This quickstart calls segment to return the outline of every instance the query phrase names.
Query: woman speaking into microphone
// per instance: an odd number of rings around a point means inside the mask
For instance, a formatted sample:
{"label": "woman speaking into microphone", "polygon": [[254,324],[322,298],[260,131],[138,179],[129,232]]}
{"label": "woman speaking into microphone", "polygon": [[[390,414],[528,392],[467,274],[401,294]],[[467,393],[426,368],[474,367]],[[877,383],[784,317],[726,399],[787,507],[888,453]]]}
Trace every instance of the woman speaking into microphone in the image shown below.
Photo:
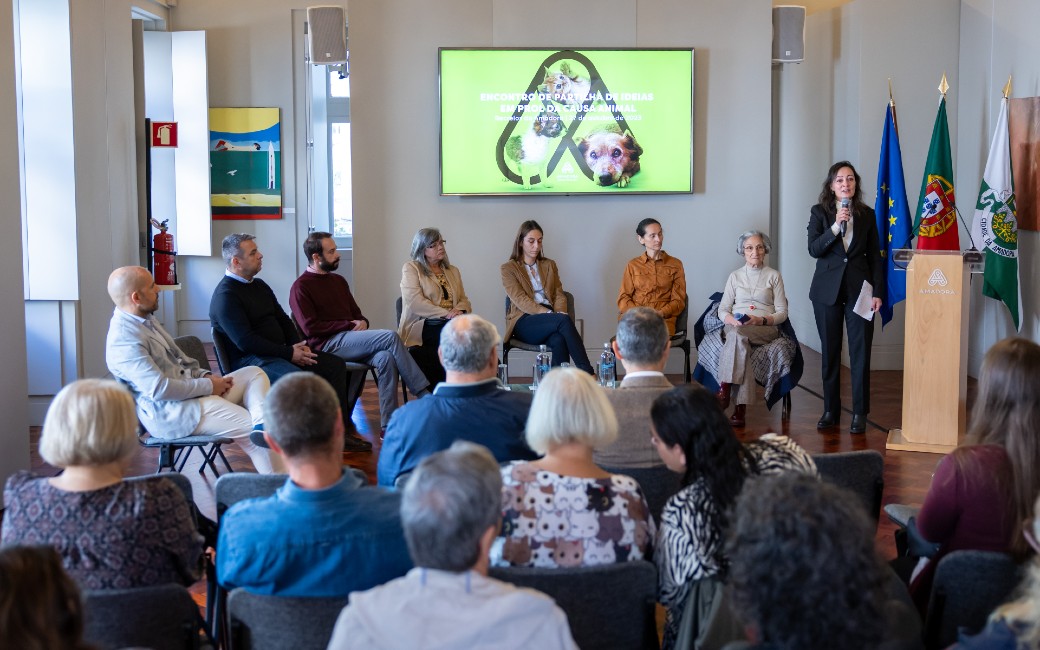
{"label": "woman speaking into microphone", "polygon": [[808,252],[817,262],[809,293],[821,342],[824,412],[818,423],[818,429],[827,429],[838,425],[841,411],[840,384],[840,367],[843,319],[848,336],[853,402],[853,415],[849,433],[864,433],[869,405],[869,378],[873,320],[868,320],[853,312],[866,280],[872,287],[871,310],[876,313],[882,303],[879,293],[884,290],[880,249],[874,210],[862,202],[859,176],[850,162],[840,161],[831,166],[816,205],[812,207],[807,230]]}

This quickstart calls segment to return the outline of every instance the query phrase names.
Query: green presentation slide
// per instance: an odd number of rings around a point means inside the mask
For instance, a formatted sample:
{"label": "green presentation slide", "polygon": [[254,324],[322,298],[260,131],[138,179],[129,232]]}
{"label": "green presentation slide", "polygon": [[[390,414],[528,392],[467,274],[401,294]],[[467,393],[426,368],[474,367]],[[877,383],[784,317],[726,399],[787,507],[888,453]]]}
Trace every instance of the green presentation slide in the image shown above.
{"label": "green presentation slide", "polygon": [[638,193],[688,193],[692,191],[692,125],[693,51],[689,49],[566,50],[534,49],[444,49],[440,53],[441,192],[447,195]]}

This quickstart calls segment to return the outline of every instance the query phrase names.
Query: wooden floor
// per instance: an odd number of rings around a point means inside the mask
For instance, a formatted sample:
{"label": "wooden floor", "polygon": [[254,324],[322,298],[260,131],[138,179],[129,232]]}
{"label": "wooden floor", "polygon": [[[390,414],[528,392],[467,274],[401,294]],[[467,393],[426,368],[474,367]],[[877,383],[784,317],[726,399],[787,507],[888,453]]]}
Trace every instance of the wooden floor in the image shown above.
{"label": "wooden floor", "polygon": [[[902,393],[902,371],[876,371],[871,373],[871,394],[872,410],[869,415],[867,432],[861,436],[848,434],[850,415],[847,411],[842,414],[841,427],[822,434],[816,430],[815,424],[822,412],[821,383],[819,377],[820,355],[804,346],[805,369],[800,386],[792,394],[792,409],[790,421],[782,421],[779,403],[769,412],[762,400],[748,406],[746,427],[737,434],[743,440],[753,439],[767,432],[787,434],[812,454],[874,448],[885,456],[883,503],[921,505],[940,455],[913,452],[885,451],[887,429],[900,426]],[[360,433],[374,443],[373,453],[343,453],[344,464],[364,470],[373,484],[380,445],[378,399],[374,383],[370,379],[352,416]],[[183,472],[192,480],[196,501],[203,514],[215,519],[214,478],[209,472],[198,473],[200,459],[196,453]],[[887,560],[896,557],[893,536],[894,526],[882,515],[876,538],[878,550]],[[154,473],[157,463],[157,451],[141,448],[128,472],[134,475]],[[254,471],[248,457],[234,445],[228,445],[225,452],[235,471]],[[42,462],[37,453],[38,427],[30,431],[33,470],[42,474],[53,473],[54,469]],[[843,403],[851,404],[848,369],[842,368]],[[969,410],[974,396],[975,382],[969,379],[968,388]],[[200,585],[195,586],[193,593],[205,594]],[[683,381],[679,375],[670,378],[675,384]],[[217,367],[209,346],[212,367]]]}

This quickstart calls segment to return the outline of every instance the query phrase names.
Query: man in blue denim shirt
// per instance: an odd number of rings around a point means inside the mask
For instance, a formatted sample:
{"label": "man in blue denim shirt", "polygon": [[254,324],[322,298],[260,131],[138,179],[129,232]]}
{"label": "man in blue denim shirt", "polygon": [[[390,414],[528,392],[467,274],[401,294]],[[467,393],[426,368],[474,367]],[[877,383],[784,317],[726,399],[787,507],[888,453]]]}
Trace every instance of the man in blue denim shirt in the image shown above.
{"label": "man in blue denim shirt", "polygon": [[400,496],[381,488],[367,487],[364,475],[343,468],[341,456],[344,430],[336,393],[325,380],[311,373],[294,373],[281,379],[267,396],[264,406],[266,430],[265,437],[272,450],[283,457],[290,477],[273,497],[246,500],[231,507],[221,521],[217,549],[217,578],[226,589],[241,587],[258,594],[304,597],[345,597],[352,591],[368,589],[405,574],[412,566],[400,521]]}

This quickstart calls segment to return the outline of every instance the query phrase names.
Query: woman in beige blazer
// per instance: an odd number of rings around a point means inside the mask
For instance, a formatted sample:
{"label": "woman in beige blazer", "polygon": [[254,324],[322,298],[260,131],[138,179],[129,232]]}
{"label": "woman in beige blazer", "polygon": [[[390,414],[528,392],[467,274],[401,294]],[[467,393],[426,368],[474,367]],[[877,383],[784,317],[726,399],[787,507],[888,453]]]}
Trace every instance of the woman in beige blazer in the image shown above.
{"label": "woman in beige blazer", "polygon": [[590,373],[594,372],[581,339],[567,311],[567,304],[556,263],[542,255],[543,231],[537,222],[530,220],[521,224],[514,245],[510,260],[501,266],[502,282],[510,303],[506,318],[506,342],[512,337],[533,345],[546,344],[552,353],[552,365],[556,366],[570,359],[577,367]]}
{"label": "woman in beige blazer", "polygon": [[437,355],[440,332],[447,321],[460,314],[473,311],[470,302],[466,295],[458,268],[450,264],[447,257],[444,240],[437,228],[424,228],[419,230],[413,238],[410,260],[403,264],[401,281],[402,311],[399,326],[400,337],[432,385],[444,380],[445,376]]}

